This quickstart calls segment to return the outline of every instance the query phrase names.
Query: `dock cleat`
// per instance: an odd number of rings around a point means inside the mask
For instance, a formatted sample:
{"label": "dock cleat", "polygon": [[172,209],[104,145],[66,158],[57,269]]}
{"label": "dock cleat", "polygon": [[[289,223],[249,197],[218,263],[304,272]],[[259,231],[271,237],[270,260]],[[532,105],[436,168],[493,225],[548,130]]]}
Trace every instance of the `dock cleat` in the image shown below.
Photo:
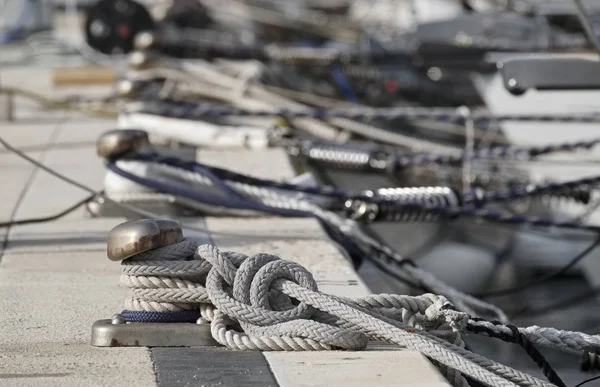
{"label": "dock cleat", "polygon": [[101,135],[96,144],[96,151],[97,155],[106,159],[112,159],[130,152],[137,152],[151,149],[152,145],[150,143],[149,136],[145,131],[133,129],[128,129],[124,130],[112,130]]}
{"label": "dock cleat", "polygon": [[[126,346],[145,347],[212,346],[218,345],[212,337],[209,324],[201,317],[200,304],[196,302],[186,303],[179,302],[175,303],[162,302],[169,295],[160,295],[161,290],[167,292],[171,290],[161,285],[169,281],[185,282],[189,287],[200,286],[193,277],[179,279],[168,274],[164,275],[157,273],[150,277],[141,272],[139,277],[129,270],[131,261],[139,261],[138,269],[144,270],[144,265],[151,264],[151,260],[160,260],[164,254],[169,253],[171,258],[178,255],[180,260],[193,260],[195,251],[194,243],[184,238],[181,225],[175,221],[158,219],[142,219],[118,224],[109,233],[107,239],[107,257],[112,261],[121,262],[122,272],[122,283],[129,283],[132,294],[125,302],[126,309],[110,318],[96,321],[92,327],[91,344],[100,347],[121,347]],[[158,301],[151,301],[139,293],[151,289],[140,283],[149,280],[156,282],[153,294],[159,296]]]}
{"label": "dock cleat", "polygon": [[119,225],[112,229],[109,234],[107,240],[107,255],[110,260],[115,261],[121,261],[135,255],[151,250],[177,243],[183,240],[183,235],[181,227],[178,223],[174,221],[153,219],[145,219],[126,222]]}
{"label": "dock cleat", "polygon": [[[92,216],[139,216],[139,213],[118,205],[120,203],[133,206],[140,210],[175,216],[195,215],[202,209],[198,206],[184,204],[185,200],[174,195],[159,192],[118,175],[108,168],[104,180],[104,187],[105,197],[100,197],[88,203],[87,207]],[[169,156],[176,153],[179,157],[188,153],[188,159],[194,160],[196,149],[157,145],[151,143],[147,132],[136,129],[118,129],[105,132],[98,140],[96,146],[98,156],[105,158],[106,167],[115,164],[124,165],[125,169],[134,174],[144,177],[161,175],[162,168],[152,163],[132,160],[138,154]]]}

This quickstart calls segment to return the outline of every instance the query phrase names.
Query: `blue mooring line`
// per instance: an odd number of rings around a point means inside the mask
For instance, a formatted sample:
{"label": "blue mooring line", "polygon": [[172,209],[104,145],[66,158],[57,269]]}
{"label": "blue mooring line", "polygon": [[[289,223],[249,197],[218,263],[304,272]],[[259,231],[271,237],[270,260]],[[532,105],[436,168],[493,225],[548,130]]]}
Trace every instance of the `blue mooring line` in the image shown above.
{"label": "blue mooring line", "polygon": [[162,312],[152,311],[140,311],[122,310],[121,315],[125,321],[130,322],[160,323],[195,323],[200,316],[199,310],[175,311],[166,311]]}

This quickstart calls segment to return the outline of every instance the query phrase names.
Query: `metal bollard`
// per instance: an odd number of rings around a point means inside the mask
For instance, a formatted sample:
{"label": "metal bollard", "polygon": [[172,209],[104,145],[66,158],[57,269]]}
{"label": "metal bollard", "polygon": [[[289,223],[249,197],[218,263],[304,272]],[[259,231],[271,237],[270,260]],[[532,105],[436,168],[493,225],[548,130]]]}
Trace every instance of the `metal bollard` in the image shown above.
{"label": "metal bollard", "polygon": [[115,130],[109,131],[101,135],[97,141],[96,148],[97,155],[106,159],[112,159],[123,155],[132,152],[148,150],[152,148],[147,132],[141,130],[131,129],[127,129],[123,130]]}
{"label": "metal bollard", "polygon": [[[92,326],[91,345],[101,347],[125,347],[129,346],[140,347],[214,346],[219,344],[212,338],[210,324],[200,320],[196,323],[154,323],[126,322],[122,315],[117,314],[110,319],[97,320]],[[183,240],[183,232],[179,223],[175,221],[156,219],[143,219],[123,223],[116,226],[109,232],[107,240],[107,257],[113,261],[123,261],[137,254],[174,244]]]}

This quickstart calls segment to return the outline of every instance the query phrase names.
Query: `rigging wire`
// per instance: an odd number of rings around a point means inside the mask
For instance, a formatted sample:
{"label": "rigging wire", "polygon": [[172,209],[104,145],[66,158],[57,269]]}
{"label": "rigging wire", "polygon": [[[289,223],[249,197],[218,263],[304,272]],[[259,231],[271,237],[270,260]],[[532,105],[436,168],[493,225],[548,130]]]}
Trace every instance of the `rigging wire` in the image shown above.
{"label": "rigging wire", "polygon": [[580,387],[592,381],[600,379],[600,375],[585,380],[574,386],[575,387]]}
{"label": "rigging wire", "polygon": [[[146,218],[161,218],[161,215],[150,212],[128,204],[121,203],[117,201],[113,200],[104,193],[99,192],[73,179],[68,177],[38,161],[13,146],[0,136],[0,144],[13,153],[30,163],[59,179],[88,193],[97,197],[101,197],[117,207],[127,210]],[[201,228],[196,226],[184,224],[186,228],[196,231],[207,232],[206,228]]]}
{"label": "rigging wire", "polygon": [[510,288],[486,292],[476,294],[476,296],[481,298],[492,297],[497,297],[520,292],[558,277],[571,269],[600,245],[600,233],[591,245],[577,255],[561,268],[554,272],[535,279],[527,283]]}
{"label": "rigging wire", "polygon": [[4,222],[0,222],[0,228],[10,227],[18,225],[32,224],[37,223],[43,223],[52,221],[57,220],[73,212],[82,207],[93,200],[99,196],[103,195],[104,191],[102,190],[88,196],[65,209],[55,214],[47,216],[34,218],[29,218],[25,219],[8,221]]}
{"label": "rigging wire", "polygon": [[600,286],[592,289],[564,300],[539,308],[531,308],[528,306],[514,313],[510,317],[511,320],[521,316],[528,317],[533,317],[542,315],[560,310],[568,309],[569,308],[585,302],[596,297],[600,292]]}
{"label": "rigging wire", "polygon": [[[138,215],[141,218],[162,218],[171,220],[172,218],[166,215],[153,212],[132,205],[119,202],[112,199],[104,192],[98,191],[66,176],[41,162],[32,158],[17,148],[8,143],[5,139],[0,136],[0,145],[2,145],[8,150],[21,158],[68,184],[81,189],[91,194],[98,198],[101,198],[117,207],[131,212]],[[185,221],[177,220],[184,228],[189,230],[208,234],[209,232],[207,228],[198,226],[196,223]],[[247,235],[210,230],[210,234],[234,237],[248,238],[256,235]],[[302,235],[293,236],[294,239],[302,238]],[[260,234],[258,237],[263,238]]]}

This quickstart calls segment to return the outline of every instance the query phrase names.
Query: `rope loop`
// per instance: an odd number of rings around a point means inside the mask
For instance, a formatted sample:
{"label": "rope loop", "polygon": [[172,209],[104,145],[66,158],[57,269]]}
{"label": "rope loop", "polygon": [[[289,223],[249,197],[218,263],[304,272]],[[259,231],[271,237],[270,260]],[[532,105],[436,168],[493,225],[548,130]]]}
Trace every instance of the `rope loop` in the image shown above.
{"label": "rope loop", "polygon": [[367,343],[366,335],[334,324],[337,319],[318,311],[304,302],[300,302],[275,289],[271,286],[286,280],[312,291],[318,291],[317,285],[311,273],[297,263],[282,260],[276,256],[262,253],[249,257],[242,254],[219,251],[215,246],[203,245],[198,248],[197,254],[212,265],[206,280],[206,289],[210,300],[218,312],[213,320],[213,330],[220,336],[227,335],[227,331],[220,333],[224,327],[230,327],[237,323],[245,333],[255,337],[279,337],[284,336],[299,341],[307,340],[327,345],[323,349],[339,348],[348,349],[363,349]]}
{"label": "rope loop", "polygon": [[567,343],[571,352],[590,348],[596,338],[577,336],[570,332],[561,332],[561,337],[540,327],[519,328],[519,339],[506,325],[473,318],[467,313],[458,310],[443,296],[428,294],[414,297],[394,294],[371,295],[355,299],[334,296],[319,292],[313,275],[298,263],[283,260],[274,255],[261,253],[250,256],[233,252],[221,251],[214,246],[201,244],[199,240],[185,239],[179,243],[139,254],[122,262],[122,283],[130,288],[131,294],[125,304],[124,318],[131,322],[188,322],[195,319],[200,323],[209,323],[215,341],[232,349],[271,351],[358,350],[366,348],[369,340],[383,341],[416,350],[430,358],[456,386],[465,386],[464,374],[489,385],[548,386],[552,385],[521,372],[491,361],[465,349],[462,334],[466,332],[485,334],[524,344],[551,381],[560,386],[560,380],[545,359],[535,351],[534,343],[556,348]]}
{"label": "rope loop", "polygon": [[[241,322],[259,325],[269,325],[275,323],[282,323],[299,319],[309,319],[315,310],[302,302],[294,307],[292,299],[272,296],[271,283],[280,279],[286,279],[315,291],[318,287],[311,274],[299,265],[294,263],[282,260],[270,254],[258,254],[251,257],[247,257],[241,254],[223,253],[213,246],[203,245],[198,248],[198,254],[213,265],[206,280],[206,287],[210,300],[219,310]],[[239,268],[234,264],[239,263]],[[233,263],[230,257],[234,258]]]}

